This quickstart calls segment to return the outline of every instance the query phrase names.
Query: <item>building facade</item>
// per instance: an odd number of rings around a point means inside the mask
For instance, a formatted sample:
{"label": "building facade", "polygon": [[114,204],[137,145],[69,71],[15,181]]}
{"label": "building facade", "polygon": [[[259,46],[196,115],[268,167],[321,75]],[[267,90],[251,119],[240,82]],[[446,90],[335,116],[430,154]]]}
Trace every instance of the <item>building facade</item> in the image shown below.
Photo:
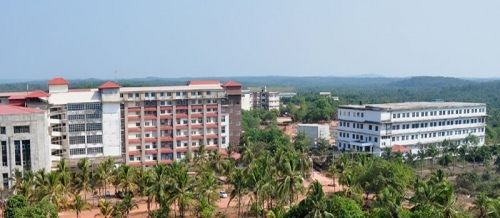
{"label": "building facade", "polygon": [[126,163],[130,165],[154,165],[158,162],[165,163],[186,158],[189,152],[194,152],[203,144],[209,152],[227,148],[230,144],[239,145],[241,106],[241,85],[235,82],[229,82],[223,85],[218,81],[191,81],[185,86],[137,87],[125,87],[120,89],[122,97],[123,145]]}
{"label": "building facade", "polygon": [[323,139],[329,142],[331,138],[330,135],[330,131],[329,124],[299,124],[298,123],[297,132],[305,134],[307,138],[311,141],[311,146],[316,146],[319,140]]}
{"label": "building facade", "polygon": [[271,111],[272,110],[279,110],[280,108],[280,97],[278,92],[272,92],[267,90],[267,87],[263,87],[261,91],[256,92],[252,92],[250,98],[251,98],[252,108],[259,108]]}
{"label": "building facade", "polygon": [[47,136],[46,150],[54,168],[62,158],[68,159],[73,166],[82,158],[89,158],[97,162],[111,156],[118,162],[122,162],[132,165],[153,165],[159,162],[167,163],[186,158],[188,153],[196,151],[202,143],[210,151],[226,150],[230,144],[239,145],[241,126],[241,84],[231,81],[223,84],[218,81],[190,81],[187,85],[150,87],[122,87],[112,82],[106,82],[97,88],[85,89],[70,89],[68,80],[59,77],[48,81],[49,93],[41,91],[0,93],[1,105],[17,106],[46,112],[46,132],[36,132]]}
{"label": "building facade", "polygon": [[65,158],[70,161],[70,165],[74,165],[80,158],[90,158],[94,160],[99,161],[107,157],[111,157],[120,160],[122,156],[121,145],[121,123],[120,106],[121,100],[118,85],[110,82],[103,84],[99,88],[89,89],[69,89],[69,82],[61,78],[55,78],[49,81],[48,114],[49,112],[49,134],[52,148],[51,152],[53,156],[58,156],[54,162],[61,158]]}
{"label": "building facade", "polygon": [[479,145],[483,145],[485,140],[486,112],[486,105],[482,103],[444,102],[407,102],[403,103],[374,104],[364,105],[348,105],[340,106],[338,110],[339,126],[338,124],[336,144],[339,149],[373,153],[379,156],[385,147],[392,147],[396,145],[405,147],[413,153],[417,152],[420,148],[430,144],[440,143],[444,140],[448,140],[454,143],[461,144],[466,143],[465,138],[470,134],[476,135],[479,139]]}
{"label": "building facade", "polygon": [[2,175],[2,182],[5,189],[11,187],[11,175],[16,169],[21,171],[30,170],[34,171],[43,170],[50,170],[51,164],[51,155],[48,147],[49,143],[48,132],[48,121],[46,111],[37,109],[10,105],[0,105],[0,134],[1,158],[2,164],[0,167],[0,172]]}

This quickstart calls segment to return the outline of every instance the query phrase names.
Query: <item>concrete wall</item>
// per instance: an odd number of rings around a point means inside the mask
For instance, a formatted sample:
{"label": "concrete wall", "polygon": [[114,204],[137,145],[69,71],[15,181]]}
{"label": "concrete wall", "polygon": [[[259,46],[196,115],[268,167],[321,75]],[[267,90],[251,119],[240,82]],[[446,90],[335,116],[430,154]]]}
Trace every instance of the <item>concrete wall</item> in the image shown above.
{"label": "concrete wall", "polygon": [[103,135],[103,156],[121,156],[121,122],[120,103],[102,103],[102,113]]}

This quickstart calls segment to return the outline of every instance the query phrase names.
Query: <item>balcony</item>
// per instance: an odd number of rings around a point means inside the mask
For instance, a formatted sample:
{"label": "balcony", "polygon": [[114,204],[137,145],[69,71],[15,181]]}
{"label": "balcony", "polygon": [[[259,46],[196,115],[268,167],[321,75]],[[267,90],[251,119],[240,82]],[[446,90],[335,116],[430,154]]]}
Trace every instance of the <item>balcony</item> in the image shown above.
{"label": "balcony", "polygon": [[210,104],[205,107],[208,109],[213,109],[213,108],[217,109],[218,108],[218,104]]}
{"label": "balcony", "polygon": [[128,112],[140,112],[141,110],[141,108],[139,107],[130,107],[129,109],[128,107]]}
{"label": "balcony", "polygon": [[176,129],[188,129],[188,125],[186,124],[178,124],[174,127],[176,127]]}
{"label": "balcony", "polygon": [[161,160],[160,163],[165,164],[170,164],[174,161],[172,160]]}
{"label": "balcony", "polygon": [[147,149],[149,150],[145,150],[145,154],[152,155],[153,154],[157,154],[158,153],[156,149]]}
{"label": "balcony", "polygon": [[138,167],[142,165],[143,164],[139,161],[135,161],[133,162],[129,162],[128,164],[129,166]]}
{"label": "balcony", "polygon": [[128,144],[140,144],[141,140],[139,139],[128,139]]}
{"label": "balcony", "polygon": [[168,125],[161,125],[160,128],[160,130],[171,130],[174,128],[172,126]]}
{"label": "balcony", "polygon": [[174,117],[171,115],[160,115],[160,119],[171,119]]}
{"label": "balcony", "polygon": [[178,113],[180,114],[176,114],[176,118],[188,118],[188,114],[186,113]]}
{"label": "balcony", "polygon": [[173,141],[173,138],[169,136],[161,136],[160,139],[160,141],[164,142],[165,141]]}
{"label": "balcony", "polygon": [[127,119],[129,120],[127,121],[136,121],[140,120],[140,117],[136,115],[131,116],[129,115]]}
{"label": "balcony", "polygon": [[62,149],[62,145],[56,144],[50,144],[50,148],[54,150],[57,150]]}
{"label": "balcony", "polygon": [[153,115],[145,115],[144,118],[144,120],[156,120],[157,118],[157,116]]}
{"label": "balcony", "polygon": [[128,130],[129,133],[134,132],[140,132],[141,131],[139,127],[129,127]]}
{"label": "balcony", "polygon": [[172,153],[173,151],[173,149],[171,148],[161,148],[160,151],[162,153]]}
{"label": "balcony", "polygon": [[192,105],[191,108],[194,109],[203,109],[203,106],[201,105]]}
{"label": "balcony", "polygon": [[218,127],[218,123],[206,123],[206,127],[209,128],[217,128]]}
{"label": "balcony", "polygon": [[192,124],[191,127],[191,129],[202,129],[203,127],[203,125],[199,124]]}
{"label": "balcony", "polygon": [[188,140],[188,136],[176,136],[175,139],[177,141],[187,141]]}
{"label": "balcony", "polygon": [[147,131],[156,131],[157,129],[157,127],[155,126],[151,126],[147,127],[144,127],[144,130]]}
{"label": "balcony", "polygon": [[176,109],[179,110],[184,110],[188,109],[188,106],[176,106]]}
{"label": "balcony", "polygon": [[128,151],[128,155],[133,156],[140,155],[141,153],[141,151],[139,150],[131,150],[133,151]]}
{"label": "balcony", "polygon": [[191,116],[191,118],[199,118],[203,117],[203,114],[199,113],[192,113]]}
{"label": "balcony", "polygon": [[157,140],[157,138],[145,138],[144,141],[147,142],[156,142]]}
{"label": "balcony", "polygon": [[49,123],[52,124],[59,124],[63,123],[61,119],[49,119]]}
{"label": "balcony", "polygon": [[144,165],[147,166],[153,166],[157,165],[157,161],[155,160],[148,160],[150,161],[145,161]]}
{"label": "balcony", "polygon": [[217,139],[218,137],[218,135],[216,134],[206,134],[207,139]]}
{"label": "balcony", "polygon": [[218,146],[216,145],[209,145],[211,146],[206,146],[206,150],[209,151],[214,151],[218,150]]}
{"label": "balcony", "polygon": [[192,140],[196,140],[203,139],[203,135],[192,135],[191,138]]}
{"label": "balcony", "polygon": [[207,112],[206,115],[206,117],[217,117],[218,113],[216,112]]}
{"label": "balcony", "polygon": [[144,107],[144,111],[157,111],[157,108],[155,107],[148,106],[150,107]]}
{"label": "balcony", "polygon": [[187,152],[188,150],[188,148],[186,147],[178,147],[174,150],[177,152]]}

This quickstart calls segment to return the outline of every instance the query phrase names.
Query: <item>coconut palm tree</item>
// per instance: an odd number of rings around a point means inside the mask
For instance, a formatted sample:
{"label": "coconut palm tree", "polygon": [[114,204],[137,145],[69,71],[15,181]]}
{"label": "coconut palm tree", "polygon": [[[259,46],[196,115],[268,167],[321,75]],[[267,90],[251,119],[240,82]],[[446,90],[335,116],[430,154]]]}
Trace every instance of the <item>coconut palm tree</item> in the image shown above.
{"label": "coconut palm tree", "polygon": [[295,200],[297,195],[301,193],[304,189],[303,184],[303,177],[301,172],[297,170],[297,165],[295,161],[286,159],[281,163],[277,165],[279,165],[280,177],[277,181],[278,185],[277,189],[278,195],[282,200],[288,200],[290,206]]}
{"label": "coconut palm tree", "polygon": [[471,209],[479,211],[478,212],[478,218],[483,218],[488,217],[489,214],[493,213],[493,212],[490,207],[491,201],[486,195],[486,194],[481,192],[477,195],[475,200],[474,201],[474,207]]}
{"label": "coconut palm tree", "polygon": [[130,193],[126,193],[123,199],[119,204],[119,207],[125,215],[127,218],[129,215],[131,210],[135,208],[138,208],[138,206],[133,199],[133,197]]}
{"label": "coconut palm tree", "polygon": [[233,172],[230,175],[227,182],[233,186],[232,192],[231,190],[230,197],[228,203],[228,207],[230,203],[234,198],[239,198],[237,203],[238,207],[238,217],[240,217],[241,211],[241,200],[243,196],[247,193],[246,181],[246,177],[242,168],[235,168]]}
{"label": "coconut palm tree", "polygon": [[439,150],[435,144],[431,144],[426,150],[427,156],[431,158],[431,163],[433,169],[434,167],[435,157],[439,155]]}
{"label": "coconut palm tree", "polygon": [[82,199],[80,195],[76,195],[73,202],[72,207],[72,208],[76,213],[76,217],[79,218],[80,213],[84,210],[86,210],[90,209],[90,205],[84,200]]}
{"label": "coconut palm tree", "polygon": [[167,165],[163,164],[155,165],[151,172],[151,180],[154,181],[149,187],[147,190],[147,196],[151,198],[159,204],[161,208],[165,208],[168,207],[167,196],[167,188],[169,187],[167,183],[169,183],[168,178],[169,171]]}
{"label": "coconut palm tree", "polygon": [[114,208],[110,201],[104,200],[100,200],[98,204],[99,212],[99,213],[94,216],[101,216],[105,218],[110,218],[112,215],[114,211]]}
{"label": "coconut palm tree", "polygon": [[195,198],[194,193],[194,185],[190,178],[188,174],[188,169],[184,163],[175,162],[169,166],[169,170],[170,182],[168,189],[168,198],[169,202],[177,202],[177,204],[179,209],[179,213],[181,217],[185,217],[185,213],[188,207],[192,202]]}
{"label": "coconut palm tree", "polygon": [[309,187],[307,198],[304,200],[306,201],[308,205],[312,205],[311,208],[305,217],[308,218],[331,218],[335,217],[331,213],[327,211],[326,206],[325,195],[323,191],[322,186],[316,179]]}
{"label": "coconut palm tree", "polygon": [[106,160],[100,163],[97,169],[97,177],[99,177],[102,182],[102,185],[104,189],[104,193],[106,198],[107,198],[107,186],[112,183],[113,179],[114,169],[114,162],[112,158],[110,157],[109,156]]}
{"label": "coconut palm tree", "polygon": [[118,188],[119,188],[126,193],[136,191],[139,187],[136,182],[135,178],[137,174],[136,172],[136,168],[126,165],[121,165],[118,169],[117,175],[118,183]]}
{"label": "coconut palm tree", "polygon": [[401,210],[403,210],[402,203],[404,200],[404,196],[401,195],[401,193],[392,188],[388,187],[384,189],[377,196],[377,198],[375,202],[375,207],[378,207],[387,209],[390,213],[392,218],[399,218]]}
{"label": "coconut palm tree", "polygon": [[91,182],[91,164],[89,159],[87,158],[82,158],[84,159],[80,159],[77,165],[78,170],[75,174],[75,190],[79,193],[83,192],[84,196],[84,200],[87,201],[87,192],[91,192],[92,191]]}

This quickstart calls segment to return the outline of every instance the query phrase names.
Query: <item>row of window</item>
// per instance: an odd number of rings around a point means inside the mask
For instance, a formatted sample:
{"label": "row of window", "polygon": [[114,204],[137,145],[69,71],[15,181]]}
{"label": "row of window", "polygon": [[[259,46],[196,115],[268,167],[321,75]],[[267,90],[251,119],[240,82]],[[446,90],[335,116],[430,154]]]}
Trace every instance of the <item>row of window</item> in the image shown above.
{"label": "row of window", "polygon": [[485,112],[485,108],[475,108],[471,109],[461,109],[449,110],[429,111],[413,112],[397,113],[393,113],[392,116],[393,119],[400,118],[420,117],[435,116],[451,115],[456,114],[465,114],[480,113]]}
{"label": "row of window", "polygon": [[94,113],[90,114],[74,114],[68,115],[68,120],[77,120],[94,119],[100,119],[102,118],[102,114],[100,113]]}
{"label": "row of window", "polygon": [[[340,121],[339,124],[339,126],[343,127],[347,127],[349,128],[352,124],[352,128],[359,129],[364,129],[365,125],[365,124],[361,123],[352,122]],[[379,126],[370,124],[366,124],[366,125],[368,130],[380,131],[379,130]]]}
{"label": "row of window", "polygon": [[350,138],[361,141],[374,142],[378,142],[378,137],[366,136],[365,136],[361,134],[351,133],[343,132],[339,132],[339,136],[345,138]]}
{"label": "row of window", "polygon": [[70,155],[84,155],[89,154],[87,155],[103,154],[103,147],[90,147],[88,148],[74,148],[70,149]]}
{"label": "row of window", "polygon": [[87,110],[101,110],[102,108],[102,104],[100,103],[71,103],[66,105],[68,111],[72,111]]}
{"label": "row of window", "polygon": [[[26,170],[30,170],[31,168],[31,145],[30,140],[14,140],[14,157],[15,165],[18,166],[22,166]],[[9,152],[7,144],[7,141],[1,141],[1,150],[2,166],[8,166],[9,162]]]}
{"label": "row of window", "polygon": [[84,124],[69,124],[69,132],[75,132],[92,131],[98,131],[102,130],[102,123],[88,123]]}
{"label": "row of window", "polygon": [[[24,133],[30,133],[30,126],[28,125],[23,125],[21,126],[15,126],[13,127],[13,131],[15,134]],[[1,126],[0,129],[0,134],[5,135],[7,131],[6,132],[6,128],[5,126]]]}
{"label": "row of window", "polygon": [[390,126],[388,126],[388,129],[396,130],[403,129],[412,129],[423,128],[441,126],[448,126],[466,124],[483,123],[485,122],[485,118],[475,118],[473,119],[465,119],[445,120],[441,121],[425,122],[421,122],[409,124],[394,124]]}
{"label": "row of window", "polygon": [[70,136],[69,139],[69,144],[98,144],[102,143],[102,135],[89,135],[87,136]]}
{"label": "row of window", "polygon": [[398,136],[393,136],[391,139],[392,142],[399,141],[416,140],[420,139],[433,138],[446,136],[461,135],[467,135],[471,133],[482,132],[484,132],[484,128],[475,128],[471,129],[467,129],[448,131],[443,131],[427,133]]}

